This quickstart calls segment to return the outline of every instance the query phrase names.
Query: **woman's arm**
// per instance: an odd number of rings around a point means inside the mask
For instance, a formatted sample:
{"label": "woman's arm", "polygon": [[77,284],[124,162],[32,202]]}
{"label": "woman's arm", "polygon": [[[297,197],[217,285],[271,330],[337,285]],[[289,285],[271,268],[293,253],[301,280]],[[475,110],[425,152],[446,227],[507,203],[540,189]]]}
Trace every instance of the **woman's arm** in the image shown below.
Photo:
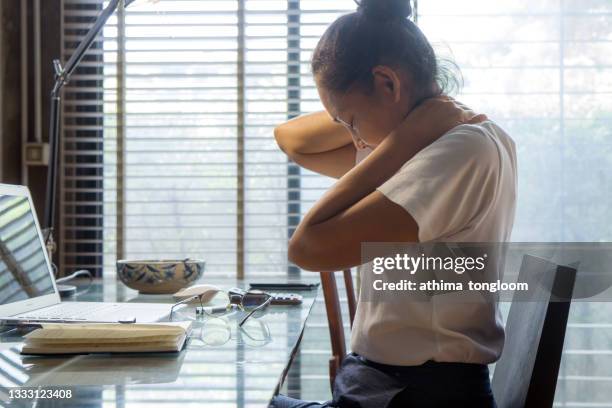
{"label": "woman's arm", "polygon": [[483,115],[479,115],[456,104],[449,98],[436,98],[428,101],[412,112],[398,128],[387,137],[368,157],[339,180],[309,211],[296,230],[289,243],[289,259],[303,268],[313,270],[336,270],[361,264],[361,243],[378,241],[397,242],[418,242],[418,225],[409,213],[375,190],[400,169],[402,165],[417,153],[452,128],[462,123],[479,123],[487,118]]}
{"label": "woman's arm", "polygon": [[280,148],[294,161],[301,166],[321,174],[336,178],[340,178],[355,165],[356,150],[349,132],[340,124],[334,122],[327,112],[323,111],[297,117],[276,127],[274,131],[275,138]]}

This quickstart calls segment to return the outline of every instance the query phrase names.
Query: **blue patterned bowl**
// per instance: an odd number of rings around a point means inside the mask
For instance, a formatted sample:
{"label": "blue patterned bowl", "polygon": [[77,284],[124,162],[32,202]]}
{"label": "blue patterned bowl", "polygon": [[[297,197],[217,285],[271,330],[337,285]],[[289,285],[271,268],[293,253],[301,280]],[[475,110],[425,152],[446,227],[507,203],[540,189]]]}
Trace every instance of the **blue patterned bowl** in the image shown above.
{"label": "blue patterned bowl", "polygon": [[205,262],[201,260],[186,259],[188,260],[121,260],[117,261],[117,273],[119,278],[125,285],[142,293],[151,294],[171,294],[196,282],[203,274],[205,267]]}

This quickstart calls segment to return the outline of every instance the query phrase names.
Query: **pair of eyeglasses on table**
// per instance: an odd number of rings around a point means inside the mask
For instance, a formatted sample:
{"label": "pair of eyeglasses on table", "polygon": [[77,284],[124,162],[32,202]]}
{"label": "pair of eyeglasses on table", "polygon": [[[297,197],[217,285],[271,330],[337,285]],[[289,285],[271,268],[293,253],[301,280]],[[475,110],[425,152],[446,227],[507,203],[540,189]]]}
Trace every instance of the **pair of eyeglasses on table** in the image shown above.
{"label": "pair of eyeglasses on table", "polygon": [[227,343],[233,338],[240,343],[247,345],[253,348],[263,347],[272,341],[272,336],[269,328],[266,322],[261,319],[249,319],[243,326],[236,326],[235,331],[229,319],[224,316],[218,316],[216,317],[202,321],[198,332],[195,331],[190,334],[190,348],[196,348],[199,346],[209,346],[218,347]]}
{"label": "pair of eyeglasses on table", "polygon": [[217,317],[231,312],[237,309],[248,312],[239,322],[239,326],[242,327],[250,317],[254,315],[256,312],[264,310],[272,302],[273,296],[267,293],[259,290],[251,290],[247,291],[237,288],[233,288],[226,292],[228,299],[226,306],[208,307],[204,306],[202,300],[203,294],[192,296],[176,303],[172,306],[170,314],[170,322],[174,315],[175,308],[181,305],[187,304],[197,300],[199,304],[195,311],[196,315],[207,315]]}

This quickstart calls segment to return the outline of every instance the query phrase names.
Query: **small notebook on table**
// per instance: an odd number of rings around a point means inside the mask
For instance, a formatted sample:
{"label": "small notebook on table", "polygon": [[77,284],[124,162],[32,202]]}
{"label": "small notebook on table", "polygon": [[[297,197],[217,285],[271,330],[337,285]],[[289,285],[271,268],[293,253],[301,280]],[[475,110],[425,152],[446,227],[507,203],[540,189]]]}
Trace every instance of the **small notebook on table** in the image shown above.
{"label": "small notebook on table", "polygon": [[25,335],[25,339],[21,354],[77,354],[100,353],[124,353],[177,352],[182,349],[191,330],[191,322],[170,322],[171,323],[131,324],[100,323],[80,324],[63,324],[49,323]]}

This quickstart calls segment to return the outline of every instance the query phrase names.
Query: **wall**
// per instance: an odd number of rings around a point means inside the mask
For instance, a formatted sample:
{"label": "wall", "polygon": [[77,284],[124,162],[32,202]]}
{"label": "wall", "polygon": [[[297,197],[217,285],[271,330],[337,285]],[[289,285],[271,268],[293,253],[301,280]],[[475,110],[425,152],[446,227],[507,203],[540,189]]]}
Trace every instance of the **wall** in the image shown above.
{"label": "wall", "polygon": [[[52,59],[61,57],[61,18],[62,0],[0,0],[0,182],[12,184],[26,184],[30,189],[40,221],[43,213],[45,197],[47,166],[24,166],[22,159],[23,145],[28,142],[48,141],[49,95],[54,79],[52,64]],[[39,15],[39,30],[35,30]],[[39,38],[39,48],[34,38]]]}
{"label": "wall", "polygon": [[1,1],[0,6],[0,18],[2,22],[0,26],[0,142],[0,180],[5,183],[21,183],[21,83],[20,60],[21,56],[20,47],[20,5],[18,1]]}

